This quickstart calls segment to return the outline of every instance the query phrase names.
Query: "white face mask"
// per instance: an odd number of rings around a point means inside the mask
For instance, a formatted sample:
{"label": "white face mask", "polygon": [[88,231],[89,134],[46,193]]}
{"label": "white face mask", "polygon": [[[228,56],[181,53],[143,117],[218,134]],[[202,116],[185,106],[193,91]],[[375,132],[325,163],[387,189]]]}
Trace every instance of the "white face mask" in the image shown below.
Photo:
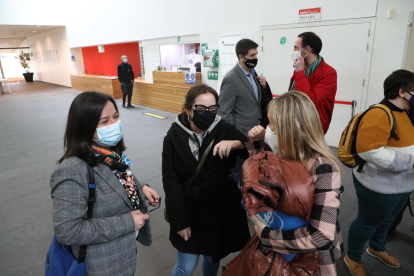
{"label": "white face mask", "polygon": [[277,143],[278,143],[276,134],[267,126],[265,136],[265,143],[269,145],[274,153],[278,152],[277,151]]}
{"label": "white face mask", "polygon": [[[297,58],[301,57],[301,52],[304,48],[305,49],[304,47],[302,50],[298,51],[292,51],[291,56],[292,61],[296,61]],[[307,54],[303,57],[305,58]]]}

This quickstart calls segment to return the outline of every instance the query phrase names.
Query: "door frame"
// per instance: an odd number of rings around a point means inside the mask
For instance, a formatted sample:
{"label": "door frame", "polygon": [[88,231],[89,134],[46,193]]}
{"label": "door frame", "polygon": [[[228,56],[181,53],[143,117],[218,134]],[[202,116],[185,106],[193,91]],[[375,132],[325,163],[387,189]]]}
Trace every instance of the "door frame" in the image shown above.
{"label": "door frame", "polygon": [[409,18],[407,23],[406,38],[404,47],[402,63],[401,68],[406,68],[406,64],[407,60],[408,52],[410,44],[412,30],[414,23],[414,11],[411,11],[409,14]]}
{"label": "door frame", "polygon": [[[260,26],[260,37],[261,39],[259,43],[260,56],[263,56],[263,47],[264,31],[270,30],[289,29],[297,28],[316,27],[328,26],[339,25],[344,25],[366,23],[370,23],[369,29],[367,51],[367,56],[364,74],[363,78],[364,80],[362,92],[361,102],[357,103],[356,110],[357,112],[366,109],[367,100],[368,94],[369,80],[373,50],[373,46],[375,33],[376,19],[375,17],[369,17],[365,18],[340,20],[325,21],[313,22],[299,23],[278,25],[268,26]],[[260,63],[260,72],[262,72],[262,64],[264,63]],[[292,45],[292,52],[293,50],[293,43]],[[340,101],[342,99],[336,99]]]}

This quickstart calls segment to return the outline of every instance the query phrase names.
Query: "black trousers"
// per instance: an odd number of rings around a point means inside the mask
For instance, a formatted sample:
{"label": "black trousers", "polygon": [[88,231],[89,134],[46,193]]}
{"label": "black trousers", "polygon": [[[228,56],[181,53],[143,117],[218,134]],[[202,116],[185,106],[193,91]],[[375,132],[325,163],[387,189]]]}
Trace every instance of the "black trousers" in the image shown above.
{"label": "black trousers", "polygon": [[123,105],[125,105],[125,101],[128,94],[128,103],[130,106],[131,102],[133,87],[133,83],[131,82],[129,83],[121,83],[121,88],[123,95]]}

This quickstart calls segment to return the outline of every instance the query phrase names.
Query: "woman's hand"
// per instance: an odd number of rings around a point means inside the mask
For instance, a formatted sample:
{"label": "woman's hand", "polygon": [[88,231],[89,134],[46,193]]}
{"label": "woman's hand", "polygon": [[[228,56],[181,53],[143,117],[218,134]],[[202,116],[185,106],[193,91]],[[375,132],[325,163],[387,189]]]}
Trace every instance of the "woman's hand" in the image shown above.
{"label": "woman's hand", "polygon": [[256,223],[254,227],[257,234],[259,238],[261,238],[261,234],[263,230],[266,226],[261,220],[254,215],[255,216],[251,216],[251,217],[255,222]]}
{"label": "woman's hand", "polygon": [[150,218],[148,214],[143,214],[141,211],[137,210],[129,212],[132,214],[134,220],[135,226],[135,231],[137,231],[145,225],[145,221]]}
{"label": "woman's hand", "polygon": [[186,241],[188,241],[188,240],[191,236],[191,231],[190,227],[188,227],[182,230],[177,232],[177,234],[181,237]]}
{"label": "woman's hand", "polygon": [[157,192],[149,187],[150,186],[144,186],[143,188],[143,192],[145,196],[148,200],[150,205],[153,206],[158,206],[159,202],[159,196]]}
{"label": "woman's hand", "polygon": [[236,140],[224,140],[216,144],[213,150],[213,156],[217,155],[218,154],[222,160],[225,157],[229,157],[229,155],[232,150],[241,149],[245,146],[240,141]]}
{"label": "woman's hand", "polygon": [[248,135],[251,142],[253,142],[263,140],[265,139],[266,129],[259,125],[254,127],[248,132]]}

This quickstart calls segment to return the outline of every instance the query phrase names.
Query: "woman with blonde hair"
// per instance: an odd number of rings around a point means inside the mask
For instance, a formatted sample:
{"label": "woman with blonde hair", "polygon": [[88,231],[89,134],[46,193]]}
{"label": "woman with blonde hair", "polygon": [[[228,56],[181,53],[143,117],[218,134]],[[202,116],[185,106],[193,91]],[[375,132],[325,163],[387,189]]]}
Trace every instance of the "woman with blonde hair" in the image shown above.
{"label": "woman with blonde hair", "polygon": [[[316,275],[336,275],[335,261],[342,255],[343,247],[338,218],[340,203],[340,197],[343,192],[343,188],[341,178],[342,170],[326,142],[317,110],[308,96],[303,93],[295,91],[290,91],[271,101],[268,106],[269,127],[277,136],[277,156],[282,159],[295,160],[302,163],[314,180],[314,201],[311,211],[309,225],[292,230],[272,230],[254,216],[256,223],[255,229],[265,249],[269,249],[283,254],[300,253],[318,251],[319,268]],[[264,140],[266,130],[259,125],[249,131],[250,142]]]}

